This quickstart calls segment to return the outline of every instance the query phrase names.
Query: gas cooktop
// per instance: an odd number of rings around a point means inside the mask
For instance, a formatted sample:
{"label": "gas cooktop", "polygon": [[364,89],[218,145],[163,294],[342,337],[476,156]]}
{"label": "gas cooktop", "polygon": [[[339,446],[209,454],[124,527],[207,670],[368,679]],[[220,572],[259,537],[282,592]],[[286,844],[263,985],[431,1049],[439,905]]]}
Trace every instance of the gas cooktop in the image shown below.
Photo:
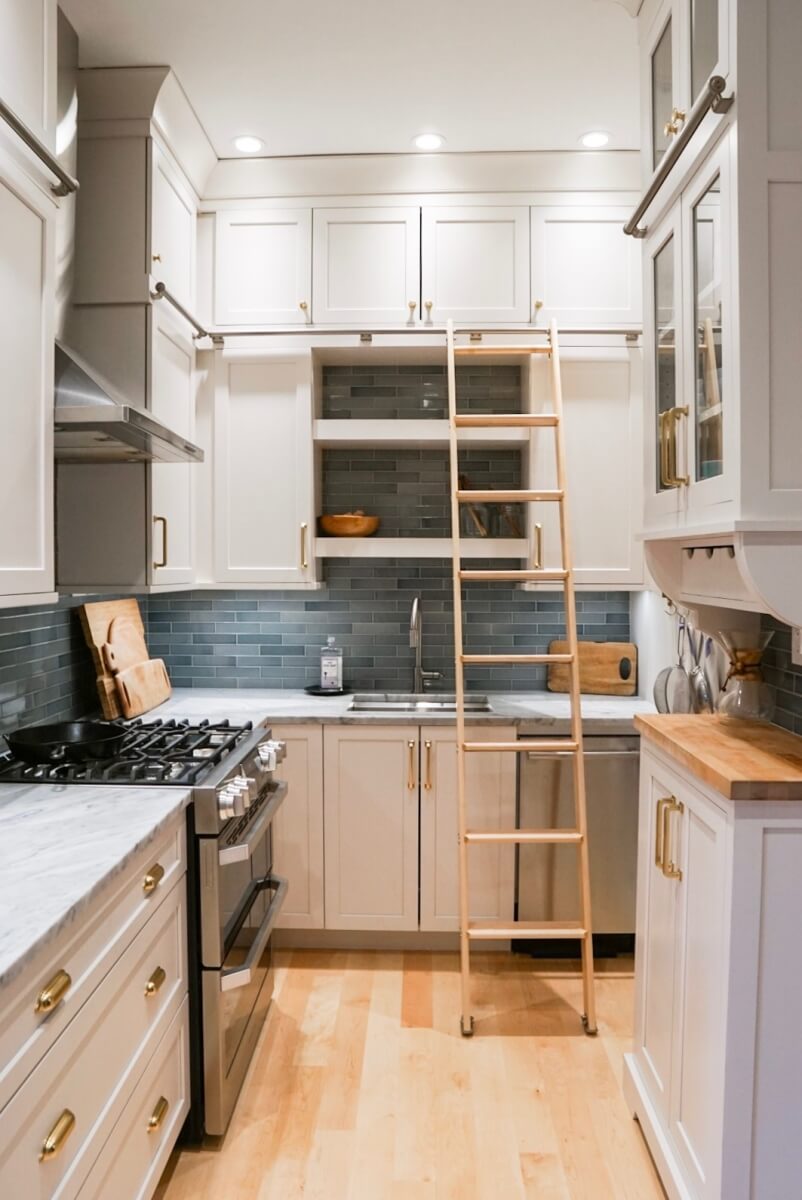
{"label": "gas cooktop", "polygon": [[47,764],[30,765],[8,753],[0,757],[0,783],[79,783],[195,786],[209,775],[253,729],[252,722],[233,726],[227,719],[222,722],[161,720],[150,722],[139,720],[128,723],[114,722],[127,730],[120,750],[111,758],[93,760],[79,763],[57,760]]}

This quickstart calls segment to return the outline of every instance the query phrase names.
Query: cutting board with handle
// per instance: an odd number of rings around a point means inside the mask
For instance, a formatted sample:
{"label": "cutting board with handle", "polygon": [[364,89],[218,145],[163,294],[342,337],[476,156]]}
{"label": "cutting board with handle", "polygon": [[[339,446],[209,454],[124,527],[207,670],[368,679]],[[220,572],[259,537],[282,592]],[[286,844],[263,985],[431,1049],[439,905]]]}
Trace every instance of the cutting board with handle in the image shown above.
{"label": "cutting board with handle", "polygon": [[[637,684],[637,647],[633,643],[580,641],[578,645],[579,657],[580,689],[582,693],[621,696],[632,696],[636,694]],[[548,689],[553,692],[567,693],[569,689],[569,667],[565,665],[550,665],[548,671]],[[549,654],[566,654],[570,651],[566,641],[554,641],[549,646]]]}
{"label": "cutting board with handle", "polygon": [[[81,606],[80,616],[86,642],[89,646],[96,671],[96,684],[103,714],[106,719],[137,716],[167,699],[171,693],[169,678],[162,660],[150,660],[144,633],[144,627],[138,603],[134,598],[91,603]],[[138,671],[127,682],[124,694],[117,680],[124,672],[152,662],[154,665]]]}
{"label": "cutting board with handle", "polygon": [[171,694],[171,685],[164,662],[160,659],[147,659],[122,670],[116,674],[115,679],[123,714],[127,718],[133,718],[151,710],[169,698]]}

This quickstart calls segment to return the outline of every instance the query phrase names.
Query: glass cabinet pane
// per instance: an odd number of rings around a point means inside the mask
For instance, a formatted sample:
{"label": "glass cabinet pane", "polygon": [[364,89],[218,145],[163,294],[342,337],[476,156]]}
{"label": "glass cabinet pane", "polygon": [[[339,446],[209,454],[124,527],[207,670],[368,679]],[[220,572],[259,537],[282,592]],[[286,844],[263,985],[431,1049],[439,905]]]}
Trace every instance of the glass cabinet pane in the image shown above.
{"label": "glass cabinet pane", "polygon": [[721,180],[717,177],[693,210],[693,231],[695,367],[696,479],[702,480],[721,475],[723,471],[722,309],[721,246]]}
{"label": "glass cabinet pane", "polygon": [[657,167],[670,143],[670,138],[665,131],[666,124],[670,122],[674,105],[673,96],[673,70],[672,21],[669,19],[657,44],[652,55],[652,127],[653,167]]}
{"label": "glass cabinet pane", "polygon": [[664,414],[671,412],[677,406],[677,401],[676,294],[674,241],[673,234],[664,244],[653,260],[656,366],[655,364],[656,406],[657,471],[656,486],[658,491],[666,490],[669,485],[664,481],[669,473],[666,469]]}
{"label": "glass cabinet pane", "polygon": [[719,35],[719,0],[691,0],[691,63],[692,101],[696,100],[713,73],[719,57],[718,49]]}

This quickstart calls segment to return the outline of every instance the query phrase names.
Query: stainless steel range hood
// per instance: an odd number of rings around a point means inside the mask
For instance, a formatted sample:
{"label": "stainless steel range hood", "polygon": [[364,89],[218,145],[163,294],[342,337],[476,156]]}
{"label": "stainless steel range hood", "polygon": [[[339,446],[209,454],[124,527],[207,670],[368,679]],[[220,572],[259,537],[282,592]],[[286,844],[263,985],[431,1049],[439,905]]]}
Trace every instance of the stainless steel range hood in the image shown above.
{"label": "stainless steel range hood", "polygon": [[108,463],[119,462],[194,463],[203,461],[203,451],[156,420],[150,413],[130,405],[101,377],[94,373],[76,353],[57,342],[55,354],[55,459],[62,463]]}

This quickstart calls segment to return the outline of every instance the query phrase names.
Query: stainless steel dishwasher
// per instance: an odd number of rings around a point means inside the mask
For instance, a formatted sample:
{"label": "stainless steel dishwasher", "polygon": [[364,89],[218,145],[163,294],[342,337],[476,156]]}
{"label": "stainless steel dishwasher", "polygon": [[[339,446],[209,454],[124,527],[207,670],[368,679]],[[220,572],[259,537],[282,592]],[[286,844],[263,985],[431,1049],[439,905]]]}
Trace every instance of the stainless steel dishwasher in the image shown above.
{"label": "stainless steel dishwasher", "polygon": [[[625,949],[635,930],[635,911],[638,803],[639,739],[638,735],[593,735],[584,737],[591,889],[594,938],[608,943],[610,949]],[[577,850],[568,846],[520,845],[518,860],[518,917],[523,920],[552,920],[575,919],[580,915],[577,881]],[[520,758],[519,821],[520,828],[574,827],[572,763],[570,754],[521,753]],[[535,731],[522,724],[519,738],[536,741]],[[541,725],[536,734],[553,738],[558,731],[552,728],[545,735]]]}

